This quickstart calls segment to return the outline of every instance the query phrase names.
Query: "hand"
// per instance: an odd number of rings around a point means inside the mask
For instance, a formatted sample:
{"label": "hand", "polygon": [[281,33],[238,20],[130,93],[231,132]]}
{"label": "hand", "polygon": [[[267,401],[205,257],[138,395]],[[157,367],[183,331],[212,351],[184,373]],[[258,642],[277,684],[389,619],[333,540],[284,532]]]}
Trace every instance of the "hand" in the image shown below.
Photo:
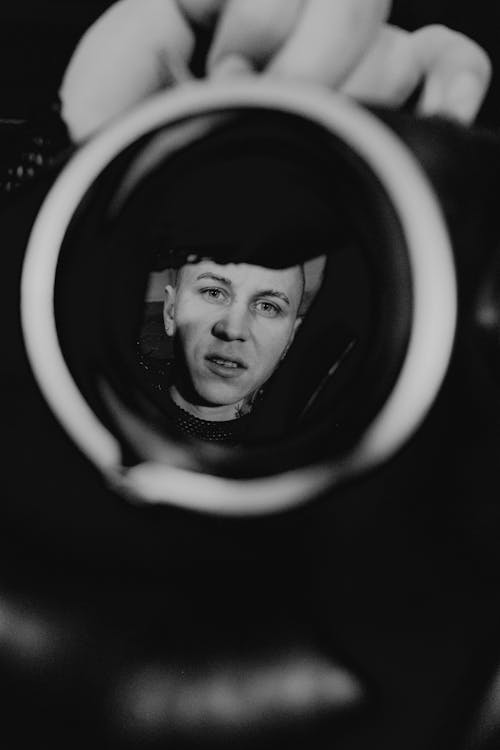
{"label": "hand", "polygon": [[486,92],[490,76],[490,65],[486,53],[467,37],[440,26],[425,27],[412,34],[385,24],[391,5],[390,0],[121,0],[104,13],[82,38],[68,66],[61,88],[62,112],[74,141],[82,140],[156,91],[192,78],[189,66],[196,40],[197,29],[213,29],[213,37],[206,61],[206,74],[210,77],[258,73],[313,81],[344,92],[361,100],[396,106],[404,101],[421,83],[423,87],[418,109],[425,114],[441,113],[469,123],[474,119]]}
{"label": "hand", "polygon": [[347,95],[374,103],[395,106],[403,104],[421,84],[422,88],[416,110],[423,115],[441,114],[468,124],[474,120],[487,91],[491,75],[491,66],[488,56],[480,46],[464,35],[441,25],[430,25],[411,33],[390,25],[384,25],[359,64],[341,88]]}

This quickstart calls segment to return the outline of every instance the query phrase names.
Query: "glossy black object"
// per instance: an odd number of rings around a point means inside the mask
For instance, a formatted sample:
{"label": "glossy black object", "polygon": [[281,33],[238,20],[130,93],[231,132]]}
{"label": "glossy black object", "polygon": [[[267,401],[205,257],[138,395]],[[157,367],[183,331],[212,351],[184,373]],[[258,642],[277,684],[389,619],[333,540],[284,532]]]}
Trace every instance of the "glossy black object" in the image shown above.
{"label": "glossy black object", "polygon": [[[266,747],[425,749],[494,747],[497,716],[489,717],[489,731],[478,732],[476,722],[499,661],[500,514],[497,487],[500,416],[498,379],[498,203],[500,175],[500,145],[493,133],[468,131],[449,122],[378,112],[418,157],[436,190],[453,242],[459,288],[459,322],[453,358],[445,383],[426,422],[398,455],[376,472],[292,513],[248,520],[232,520],[172,509],[138,507],[113,492],[67,437],[41,397],[26,360],[19,321],[19,280],[28,231],[54,173],[6,207],[1,218],[3,245],[0,301],[3,321],[2,426],[4,437],[0,619],[3,731],[9,749],[59,741],[71,747],[147,748]],[[78,305],[92,305],[92,297],[84,287]]]}

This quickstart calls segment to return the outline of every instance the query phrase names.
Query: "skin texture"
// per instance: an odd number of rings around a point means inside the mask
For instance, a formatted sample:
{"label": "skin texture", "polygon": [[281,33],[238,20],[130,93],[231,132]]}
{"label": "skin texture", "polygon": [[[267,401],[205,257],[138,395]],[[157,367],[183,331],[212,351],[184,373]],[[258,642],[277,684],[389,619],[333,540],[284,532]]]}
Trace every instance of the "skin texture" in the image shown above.
{"label": "skin texture", "polygon": [[173,400],[181,407],[200,418],[216,421],[232,419],[247,408],[256,393],[271,376],[291,344],[300,322],[298,314],[304,288],[303,268],[272,269],[246,264],[216,264],[210,260],[183,267],[174,288],[167,285],[164,308],[164,321],[167,335],[175,337],[177,356],[176,379],[170,390]]}
{"label": "skin texture", "polygon": [[200,28],[211,28],[214,37],[206,58],[206,76],[272,75],[276,77],[310,81],[343,92],[356,99],[392,106],[400,105],[421,85],[422,94],[416,108],[423,114],[442,114],[469,124],[475,118],[488,87],[492,68],[487,55],[472,39],[441,25],[426,26],[410,34],[386,23],[391,7],[389,0],[121,0],[110,7],[89,29],[75,49],[64,76],[60,92],[63,116],[75,143],[84,140],[158,90],[180,84],[192,77],[189,64]]}

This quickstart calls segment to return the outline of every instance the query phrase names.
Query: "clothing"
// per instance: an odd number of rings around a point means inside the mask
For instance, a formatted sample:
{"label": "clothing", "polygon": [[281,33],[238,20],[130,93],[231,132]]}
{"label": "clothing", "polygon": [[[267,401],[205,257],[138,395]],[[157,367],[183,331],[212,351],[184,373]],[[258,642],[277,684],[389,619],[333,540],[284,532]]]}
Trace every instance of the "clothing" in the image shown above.
{"label": "clothing", "polygon": [[185,437],[211,442],[221,442],[236,445],[240,443],[248,426],[250,415],[246,415],[235,419],[221,421],[203,420],[189,413],[175,403],[169,393],[175,363],[173,359],[158,359],[144,354],[138,349],[138,364],[143,372],[148,388],[152,390],[165,418],[174,429]]}

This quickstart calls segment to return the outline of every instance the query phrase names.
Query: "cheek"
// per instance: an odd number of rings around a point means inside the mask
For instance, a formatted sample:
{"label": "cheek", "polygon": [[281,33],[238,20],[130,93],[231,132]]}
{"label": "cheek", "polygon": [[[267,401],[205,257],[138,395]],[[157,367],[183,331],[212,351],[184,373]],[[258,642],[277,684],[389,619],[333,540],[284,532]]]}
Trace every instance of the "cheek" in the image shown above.
{"label": "cheek", "polygon": [[186,351],[196,347],[198,343],[206,339],[207,332],[210,328],[210,321],[205,309],[200,309],[200,305],[193,304],[181,306],[176,312],[176,333]]}
{"label": "cheek", "polygon": [[287,347],[292,335],[293,328],[287,321],[286,325],[273,326],[269,325],[261,326],[260,336],[258,332],[256,339],[261,342],[257,345],[263,370],[267,371],[272,370],[278,365],[281,358]]}
{"label": "cheek", "polygon": [[207,337],[200,321],[192,320],[186,320],[178,324],[176,330],[178,339],[181,343],[183,350],[187,353],[191,353],[199,347],[200,343]]}

